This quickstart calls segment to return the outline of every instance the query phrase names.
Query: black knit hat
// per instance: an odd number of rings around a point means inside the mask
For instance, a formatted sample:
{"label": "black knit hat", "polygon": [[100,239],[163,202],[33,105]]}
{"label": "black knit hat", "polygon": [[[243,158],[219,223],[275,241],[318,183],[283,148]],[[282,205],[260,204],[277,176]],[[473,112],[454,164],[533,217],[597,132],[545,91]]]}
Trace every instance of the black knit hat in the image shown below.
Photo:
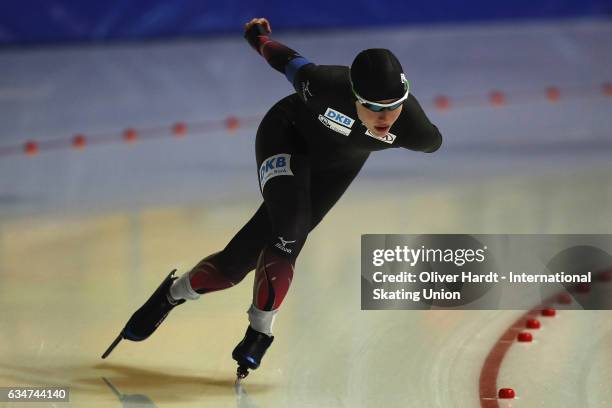
{"label": "black knit hat", "polygon": [[353,89],[360,97],[369,101],[376,101],[402,98],[405,94],[407,90],[407,82],[401,64],[392,52],[386,49],[367,49],[360,52],[355,58],[351,66],[350,73],[350,77],[353,85]]}

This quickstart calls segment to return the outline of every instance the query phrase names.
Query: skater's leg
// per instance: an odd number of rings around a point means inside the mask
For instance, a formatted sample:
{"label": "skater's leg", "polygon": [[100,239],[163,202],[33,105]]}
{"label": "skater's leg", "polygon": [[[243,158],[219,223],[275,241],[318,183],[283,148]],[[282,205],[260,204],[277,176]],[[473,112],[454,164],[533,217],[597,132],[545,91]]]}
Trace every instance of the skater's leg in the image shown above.
{"label": "skater's leg", "polygon": [[[248,312],[251,326],[257,331],[271,335],[275,314],[287,293],[293,276],[295,260],[305,242],[307,235],[322,219],[343,194],[359,172],[368,157],[366,153],[363,157],[347,160],[334,170],[308,177],[283,178],[277,183],[271,183],[264,191],[265,202],[271,215],[273,227],[279,238],[283,236],[296,238],[294,248],[273,238],[262,252],[257,267],[253,295],[253,302]],[[307,164],[301,165],[298,161],[295,166],[298,173],[310,174]],[[310,199],[310,206],[305,204]],[[282,239],[288,241],[287,237]]]}
{"label": "skater's leg", "polygon": [[263,203],[255,214],[235,236],[222,251],[211,255],[202,260],[190,271],[186,273],[177,280],[170,290],[171,296],[175,299],[197,299],[200,294],[207,293],[228,288],[237,284],[256,266],[257,260],[266,242],[266,238],[271,232],[271,226],[266,207]]}
{"label": "skater's leg", "polygon": [[[256,149],[258,168],[261,168],[260,177],[260,187],[262,188],[265,202],[248,222],[236,235],[223,250],[204,259],[190,271],[182,276],[172,287],[171,294],[174,299],[197,299],[200,294],[228,288],[240,282],[249,272],[255,268],[262,251],[271,240],[281,238],[285,240],[283,250],[299,252],[299,248],[293,250],[290,245],[300,245],[288,236],[296,235],[296,230],[308,230],[302,226],[309,224],[308,215],[304,214],[299,221],[303,225],[296,226],[292,215],[295,211],[290,192],[285,193],[282,186],[269,193],[266,183],[285,185],[292,190],[295,180],[283,180],[291,177],[278,177],[284,169],[297,169],[303,159],[299,157],[303,146],[296,138],[292,123],[281,103],[272,108],[262,121],[257,133]],[[276,210],[283,205],[289,206],[287,210]],[[303,193],[301,199],[308,203],[307,195]],[[303,178],[298,174],[299,183],[303,183]],[[276,219],[269,216],[278,213]]]}
{"label": "skater's leg", "polygon": [[292,279],[295,261],[305,242],[309,229],[311,216],[310,211],[309,182],[309,168],[305,158],[294,154],[291,159],[292,176],[277,177],[267,182],[263,190],[264,200],[271,221],[273,233],[268,237],[267,244],[261,252],[257,264],[253,296],[253,304],[261,310],[270,311],[278,309],[288,290]]}
{"label": "skater's leg", "polygon": [[[271,109],[261,123],[257,133],[256,152],[261,187],[265,201],[255,214],[222,251],[209,256],[184,275],[172,286],[171,295],[173,299],[197,299],[200,294],[225,289],[237,284],[255,267],[266,245],[277,245],[283,256],[293,252],[296,256],[288,256],[292,264],[304,241],[309,227],[309,198],[305,189],[308,172],[300,168],[304,166],[303,146],[295,135],[295,130],[283,107],[279,104]],[[282,170],[295,171],[295,177],[280,177]],[[280,294],[275,299],[282,301],[287,288],[281,288],[274,293]],[[298,210],[297,205],[305,206],[306,211]],[[301,234],[305,236],[300,239],[289,238]],[[283,273],[293,271],[284,267]],[[272,189],[266,185],[279,185]],[[301,195],[295,194],[291,191],[298,191]],[[273,270],[272,275],[279,271]],[[301,216],[295,217],[296,212]],[[296,184],[303,185],[298,188]]]}
{"label": "skater's leg", "polygon": [[[237,345],[232,354],[238,365],[237,375],[239,379],[248,376],[248,369],[255,369],[259,367],[262,358],[274,339],[272,335],[272,326],[276,313],[286,294],[291,282],[295,260],[300,251],[309,232],[317,225],[343,194],[360,170],[367,159],[367,153],[363,156],[339,163],[333,171],[312,175],[307,165],[300,166],[299,160],[295,165],[298,177],[282,177],[280,182],[271,182],[263,188],[265,202],[269,209],[272,224],[279,241],[274,236],[262,252],[257,265],[252,305],[248,311],[250,324],[243,340]],[[292,246],[286,244],[288,237],[295,238]]]}
{"label": "skater's leg", "polygon": [[[256,143],[256,149],[260,186],[271,225],[272,233],[267,236],[267,242],[260,255],[257,263],[253,294],[253,302],[251,310],[271,312],[278,309],[288,291],[293,275],[295,261],[305,242],[309,231],[311,220],[310,175],[310,165],[303,141],[290,121],[281,114],[271,115],[273,120],[264,120],[258,131]],[[250,313],[252,322],[261,320]]]}
{"label": "skater's leg", "polygon": [[[296,247],[297,252],[292,251],[291,256],[280,248],[274,238],[262,252],[257,266],[253,302],[248,312],[250,324],[244,338],[234,350],[232,355],[239,365],[237,373],[238,378],[244,378],[248,373],[248,369],[257,369],[266,351],[272,343],[272,326],[277,311],[288,290],[293,273],[293,265],[308,233],[317,225],[343,194],[356,176],[367,159],[367,154],[362,157],[348,160],[332,171],[313,175],[301,183],[285,185],[270,183],[269,190],[264,189],[264,196],[270,208],[274,228],[286,228],[297,232]],[[281,205],[278,209],[275,203],[283,203],[275,197],[277,192],[281,195],[290,191],[294,192],[292,196],[301,198],[289,206],[293,212],[293,217],[283,214]],[[304,206],[304,199],[309,199],[310,206]],[[308,220],[300,219],[303,214],[308,214]],[[301,196],[300,191],[306,191],[306,196]],[[275,220],[276,214],[281,216]]]}
{"label": "skater's leg", "polygon": [[306,240],[311,225],[310,174],[310,164],[304,148],[304,144],[290,121],[281,114],[271,116],[275,120],[269,120],[270,113],[262,123],[258,131],[256,147],[260,186],[271,225],[272,230],[258,259],[255,276],[252,303],[248,311],[250,324],[243,339],[235,348],[231,356],[239,363],[238,376],[245,377],[248,368],[254,369],[258,367],[265,352],[272,342],[272,326],[275,315],[287,293],[292,281],[295,261]]}

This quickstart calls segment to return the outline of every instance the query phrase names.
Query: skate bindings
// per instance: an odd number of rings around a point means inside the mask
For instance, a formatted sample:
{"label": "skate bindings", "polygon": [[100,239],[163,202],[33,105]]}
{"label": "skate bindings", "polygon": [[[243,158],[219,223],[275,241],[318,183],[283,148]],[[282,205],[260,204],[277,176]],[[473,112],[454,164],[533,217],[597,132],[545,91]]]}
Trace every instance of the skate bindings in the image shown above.
{"label": "skate bindings", "polygon": [[140,341],[144,340],[150,336],[164,320],[170,311],[176,306],[185,302],[185,299],[171,302],[169,295],[169,289],[173,282],[178,278],[174,276],[176,270],[173,270],[165,279],[157,289],[145,303],[131,317],[119,335],[102,356],[103,360],[109,355],[122,339],[134,341]]}
{"label": "skate bindings", "polygon": [[235,348],[232,353],[232,358],[237,361],[238,365],[237,374],[237,381],[246,377],[249,373],[249,369],[253,370],[258,368],[265,353],[273,341],[274,337],[259,332],[253,329],[249,326],[243,339]]}

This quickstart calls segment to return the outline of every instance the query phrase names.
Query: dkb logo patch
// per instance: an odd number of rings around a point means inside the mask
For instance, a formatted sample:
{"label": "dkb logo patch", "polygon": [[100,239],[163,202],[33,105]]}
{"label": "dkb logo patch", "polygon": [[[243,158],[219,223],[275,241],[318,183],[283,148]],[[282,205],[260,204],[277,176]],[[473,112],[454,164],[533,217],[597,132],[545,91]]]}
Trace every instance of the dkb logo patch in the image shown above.
{"label": "dkb logo patch", "polygon": [[351,128],[355,120],[333,109],[328,107],[324,115],[327,118],[341,125]]}
{"label": "dkb logo patch", "polygon": [[293,174],[290,168],[290,159],[291,155],[287,154],[279,154],[270,157],[264,160],[259,170],[260,184],[261,191],[263,192],[263,189],[267,181],[274,177],[286,175],[287,176],[292,176]]}

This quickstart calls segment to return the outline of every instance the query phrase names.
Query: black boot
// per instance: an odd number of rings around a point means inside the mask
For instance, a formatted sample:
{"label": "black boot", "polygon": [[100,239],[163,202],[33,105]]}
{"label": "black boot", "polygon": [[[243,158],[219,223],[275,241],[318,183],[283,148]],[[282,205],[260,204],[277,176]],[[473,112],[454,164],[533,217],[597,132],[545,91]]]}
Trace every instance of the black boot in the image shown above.
{"label": "black boot", "polygon": [[177,270],[173,270],[166,278],[146,302],[134,313],[126,324],[121,333],[123,338],[134,341],[142,341],[149,337],[165,319],[170,311],[176,306],[185,302],[184,298],[177,301],[170,301],[169,289],[173,282],[178,278],[173,275]]}
{"label": "black boot", "polygon": [[269,336],[253,329],[249,326],[242,341],[236,346],[232,353],[232,358],[237,361],[238,365],[237,375],[238,379],[245,378],[248,374],[248,369],[257,369],[261,363],[262,358],[269,347],[273,342],[274,336]]}
{"label": "black boot", "polygon": [[150,336],[164,320],[170,311],[176,306],[185,302],[185,300],[171,301],[169,290],[173,282],[178,278],[173,275],[177,270],[173,270],[165,279],[157,289],[151,296],[131,317],[117,338],[104,354],[101,358],[106,358],[122,338],[133,341],[140,341],[144,340]]}

